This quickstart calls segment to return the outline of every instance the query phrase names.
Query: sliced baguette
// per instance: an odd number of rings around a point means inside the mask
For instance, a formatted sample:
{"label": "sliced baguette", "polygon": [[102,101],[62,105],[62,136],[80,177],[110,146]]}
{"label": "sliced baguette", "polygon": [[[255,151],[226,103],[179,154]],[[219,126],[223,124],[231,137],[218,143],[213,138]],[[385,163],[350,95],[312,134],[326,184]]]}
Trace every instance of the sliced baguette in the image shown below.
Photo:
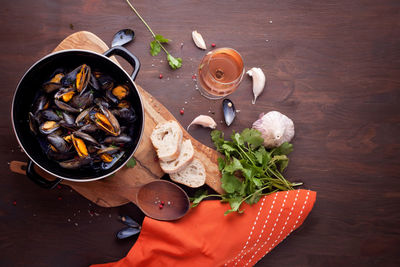
{"label": "sliced baguette", "polygon": [[182,141],[183,134],[181,128],[177,122],[173,120],[158,124],[153,131],[150,137],[151,141],[157,152],[158,158],[163,161],[171,161],[177,159],[180,153]]}
{"label": "sliced baguette", "polygon": [[178,173],[170,174],[170,178],[174,181],[194,188],[204,185],[206,177],[206,173],[205,168],[201,161],[195,158],[186,168],[179,172]]}
{"label": "sliced baguette", "polygon": [[166,173],[175,173],[180,171],[190,164],[194,157],[194,149],[193,147],[190,139],[187,139],[182,142],[180,153],[177,159],[172,161],[160,161],[160,166],[162,170]]}

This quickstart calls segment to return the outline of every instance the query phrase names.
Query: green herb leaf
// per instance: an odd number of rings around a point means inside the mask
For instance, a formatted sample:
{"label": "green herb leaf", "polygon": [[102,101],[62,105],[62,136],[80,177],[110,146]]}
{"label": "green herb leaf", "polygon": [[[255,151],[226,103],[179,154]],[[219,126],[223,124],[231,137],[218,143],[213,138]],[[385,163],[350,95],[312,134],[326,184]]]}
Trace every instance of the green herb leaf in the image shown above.
{"label": "green herb leaf", "polygon": [[162,44],[163,43],[168,43],[170,40],[162,36],[163,35],[155,34],[153,31],[143,18],[136,9],[130,2],[129,0],[125,0],[133,11],[146,27],[152,35],[154,40],[150,43],[150,52],[152,56],[158,55],[162,48],[167,55],[167,60],[172,69],[176,69],[181,67],[182,65],[182,59],[180,58],[175,58],[169,54],[169,53]]}
{"label": "green herb leaf", "polygon": [[229,213],[234,212],[243,213],[243,210],[239,210],[240,206],[242,202],[242,199],[238,197],[237,198],[233,198],[229,199],[229,203],[231,207],[231,209],[226,211],[224,214],[224,215],[228,215]]}
{"label": "green herb leaf", "polygon": [[258,147],[263,144],[264,140],[261,136],[261,134],[258,130],[245,128],[242,132],[241,135],[244,141],[244,142],[248,143],[251,148],[254,149]]}
{"label": "green herb leaf", "polygon": [[221,171],[225,168],[226,164],[224,159],[220,158],[216,159],[218,160],[218,166],[220,171]]}
{"label": "green herb leaf", "polygon": [[58,116],[62,118],[63,116],[62,112],[59,110],[55,110],[55,111],[57,115]]}
{"label": "green herb leaf", "polygon": [[287,155],[293,151],[293,145],[287,142],[284,142],[282,145],[272,150],[272,155]]}
{"label": "green herb leaf", "polygon": [[168,62],[171,68],[173,69],[177,69],[181,67],[182,65],[182,59],[180,58],[175,58],[170,54],[168,54],[167,57]]}
{"label": "green herb leaf", "polygon": [[197,206],[204,198],[208,197],[208,192],[205,188],[205,190],[201,190],[196,192],[194,197],[190,199],[192,202],[192,208]]}
{"label": "green herb leaf", "polygon": [[224,171],[229,173],[233,173],[238,170],[242,170],[243,168],[242,164],[240,162],[237,158],[233,157],[232,159],[233,159],[231,163],[225,166]]}
{"label": "green herb leaf", "polygon": [[222,176],[221,181],[221,185],[224,190],[228,193],[234,193],[235,191],[239,192],[241,188],[241,181],[238,180],[233,174],[229,173],[223,173]]}
{"label": "green herb leaf", "polygon": [[150,52],[152,56],[154,56],[158,55],[161,50],[161,47],[159,43],[155,40],[153,40],[150,44]]}
{"label": "green herb leaf", "polygon": [[134,157],[131,157],[127,163],[126,162],[126,167],[130,168],[134,168],[136,164],[136,159],[135,161]]}
{"label": "green herb leaf", "polygon": [[156,40],[161,43],[168,43],[170,40],[166,38],[165,39],[162,35],[156,34],[154,38]]}

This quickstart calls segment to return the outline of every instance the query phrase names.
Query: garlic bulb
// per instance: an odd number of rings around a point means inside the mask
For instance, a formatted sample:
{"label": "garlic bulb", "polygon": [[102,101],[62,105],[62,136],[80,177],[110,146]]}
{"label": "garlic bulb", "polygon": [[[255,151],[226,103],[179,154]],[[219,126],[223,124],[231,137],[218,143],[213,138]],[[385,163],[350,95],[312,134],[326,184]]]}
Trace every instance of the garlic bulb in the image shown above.
{"label": "garlic bulb", "polygon": [[197,47],[201,49],[206,50],[206,45],[204,39],[203,40],[202,35],[195,30],[195,31],[192,32],[192,36],[193,40]]}
{"label": "garlic bulb", "polygon": [[215,121],[209,116],[205,115],[200,115],[194,119],[189,125],[187,128],[188,131],[190,127],[190,126],[194,124],[200,125],[204,127],[208,127],[212,129],[215,129],[217,125]]}
{"label": "garlic bulb", "polygon": [[257,98],[263,91],[265,86],[266,78],[263,72],[260,68],[253,67],[253,68],[248,71],[247,72],[248,75],[252,77],[253,81],[253,91],[254,97],[252,101],[252,104],[255,104]]}
{"label": "garlic bulb", "polygon": [[272,111],[265,114],[261,113],[258,120],[253,123],[252,128],[260,131],[262,136],[264,139],[264,146],[268,148],[272,148],[280,146],[283,142],[290,142],[294,135],[295,134],[293,121],[289,118],[283,114],[277,111]]}

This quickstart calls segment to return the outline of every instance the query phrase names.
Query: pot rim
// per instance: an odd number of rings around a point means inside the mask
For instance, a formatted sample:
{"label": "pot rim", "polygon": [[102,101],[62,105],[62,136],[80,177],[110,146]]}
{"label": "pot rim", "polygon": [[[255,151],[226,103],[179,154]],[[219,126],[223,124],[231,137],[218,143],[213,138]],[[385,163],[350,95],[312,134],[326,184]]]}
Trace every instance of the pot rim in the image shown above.
{"label": "pot rim", "polygon": [[[74,182],[87,182],[99,180],[108,177],[112,175],[118,171],[125,166],[127,162],[131,159],[139,146],[142,139],[143,134],[145,125],[145,114],[143,102],[142,97],[138,89],[136,83],[132,79],[130,75],[118,64],[109,58],[99,53],[92,51],[84,49],[67,49],[59,51],[53,52],[43,57],[38,60],[27,70],[19,81],[15,90],[12,101],[11,112],[11,119],[14,133],[20,146],[25,154],[27,155],[32,162],[46,172],[58,178]],[[140,105],[142,110],[142,125],[138,141],[129,158],[124,161],[120,166],[108,174],[93,178],[87,179],[75,179],[61,176],[52,172],[51,172],[36,162],[34,158],[29,155],[26,151],[20,140],[15,127],[14,116],[13,117],[14,106],[16,95],[19,88],[26,75],[41,62],[46,59],[58,54],[66,53],[67,52],[82,52],[91,54],[102,57],[112,63],[120,69],[132,83],[139,96]]]}

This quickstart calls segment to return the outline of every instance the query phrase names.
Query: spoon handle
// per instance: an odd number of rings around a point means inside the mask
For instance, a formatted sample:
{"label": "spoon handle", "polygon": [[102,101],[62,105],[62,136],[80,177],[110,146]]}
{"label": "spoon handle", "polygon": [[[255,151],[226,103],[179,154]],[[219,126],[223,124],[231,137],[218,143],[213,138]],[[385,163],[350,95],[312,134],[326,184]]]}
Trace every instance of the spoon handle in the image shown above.
{"label": "spoon handle", "polygon": [[159,180],[151,177],[146,173],[146,169],[142,168],[141,169],[137,168],[131,168],[125,167],[118,171],[119,178],[123,176],[127,179],[119,179],[114,182],[118,183],[115,187],[116,190],[118,190],[118,194],[127,199],[137,205],[137,193],[141,186],[150,182]]}

